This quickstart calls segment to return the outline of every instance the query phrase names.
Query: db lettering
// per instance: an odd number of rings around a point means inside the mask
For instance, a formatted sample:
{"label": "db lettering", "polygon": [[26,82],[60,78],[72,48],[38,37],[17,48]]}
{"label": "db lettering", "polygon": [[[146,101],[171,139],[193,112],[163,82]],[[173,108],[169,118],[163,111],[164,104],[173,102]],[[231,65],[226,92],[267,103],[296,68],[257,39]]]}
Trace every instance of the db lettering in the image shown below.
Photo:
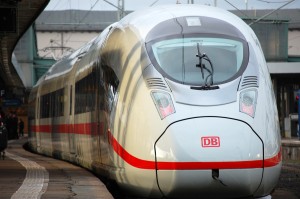
{"label": "db lettering", "polygon": [[220,138],[216,136],[211,136],[209,137],[202,137],[201,140],[202,147],[220,147]]}

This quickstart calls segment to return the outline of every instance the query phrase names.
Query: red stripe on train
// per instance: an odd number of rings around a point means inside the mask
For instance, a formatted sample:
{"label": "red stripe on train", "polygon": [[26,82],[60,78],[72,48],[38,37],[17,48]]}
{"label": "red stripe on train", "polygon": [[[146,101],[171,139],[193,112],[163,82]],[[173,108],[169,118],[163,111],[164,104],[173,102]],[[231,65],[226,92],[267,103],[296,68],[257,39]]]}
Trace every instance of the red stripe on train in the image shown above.
{"label": "red stripe on train", "polygon": [[133,156],[124,149],[112,135],[109,131],[110,142],[116,153],[125,161],[129,164],[135,167],[143,169],[148,169],[169,170],[192,170],[215,169],[250,169],[255,168],[272,167],[278,165],[281,161],[281,151],[275,156],[271,158],[264,160],[239,161],[217,162],[159,162],[155,163],[155,161],[149,161],[140,159]]}
{"label": "red stripe on train", "polygon": [[[37,133],[53,133],[51,132],[60,133],[67,133],[82,134],[86,134],[88,135],[96,133],[98,124],[96,123],[81,123],[79,124],[68,124],[50,125],[39,125],[31,126],[31,131]],[[99,126],[102,131],[102,123],[100,123]]]}
{"label": "red stripe on train", "polygon": [[[137,168],[144,169],[172,170],[192,170],[215,169],[248,169],[257,168],[272,167],[278,165],[282,160],[281,149],[278,154],[271,158],[270,158],[264,160],[237,161],[217,162],[157,162],[148,160],[144,160],[136,157],[131,154],[122,147],[108,130],[109,143],[117,154],[126,162],[132,166]],[[47,125],[31,126],[31,130],[36,133],[49,133],[53,132],[60,133],[70,133],[90,135],[97,132],[97,123],[82,123],[80,124],[73,124],[75,125],[68,124],[52,125],[54,126]],[[100,124],[101,128],[100,132],[103,132],[103,126],[104,125]]]}

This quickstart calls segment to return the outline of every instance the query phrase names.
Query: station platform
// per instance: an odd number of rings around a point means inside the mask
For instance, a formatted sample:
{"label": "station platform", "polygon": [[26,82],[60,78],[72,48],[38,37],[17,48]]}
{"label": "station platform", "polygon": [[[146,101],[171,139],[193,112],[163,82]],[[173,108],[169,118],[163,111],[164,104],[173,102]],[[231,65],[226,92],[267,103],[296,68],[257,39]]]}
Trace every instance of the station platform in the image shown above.
{"label": "station platform", "polygon": [[81,199],[113,199],[113,197],[102,182],[90,172],[82,168],[63,161],[54,159],[31,153],[23,149],[23,145],[27,141],[27,137],[16,140],[10,140],[6,151],[6,155],[4,161],[1,157],[0,164],[0,199],[20,199],[24,198],[33,199],[39,198],[48,199],[64,199],[68,198]]}
{"label": "station platform", "polygon": [[286,139],[282,139],[282,152],[283,160],[300,161],[300,142],[299,138],[284,138]]}
{"label": "station platform", "polygon": [[[16,199],[27,198],[34,199],[38,198],[47,199],[64,199],[68,198],[81,199],[113,199],[113,197],[101,180],[85,169],[71,164],[70,163],[31,153],[25,150],[22,146],[26,143],[27,139],[26,137],[18,140],[9,141],[8,147],[6,151],[6,156],[4,160],[0,159],[0,199]],[[285,188],[279,187],[272,194],[272,199],[300,199],[293,191]],[[283,151],[285,150],[286,146],[299,147],[300,150],[300,141],[291,139],[284,140],[283,141]]]}

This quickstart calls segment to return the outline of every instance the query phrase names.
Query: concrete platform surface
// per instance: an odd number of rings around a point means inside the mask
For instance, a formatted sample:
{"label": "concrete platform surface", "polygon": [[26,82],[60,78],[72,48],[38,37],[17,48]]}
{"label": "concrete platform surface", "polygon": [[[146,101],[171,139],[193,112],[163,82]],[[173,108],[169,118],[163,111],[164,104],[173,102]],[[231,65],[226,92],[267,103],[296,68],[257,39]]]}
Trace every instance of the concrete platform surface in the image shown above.
{"label": "concrete platform surface", "polygon": [[15,199],[29,198],[56,199],[65,199],[69,198],[80,199],[112,199],[113,197],[102,182],[90,172],[82,168],[66,162],[46,157],[31,153],[23,149],[23,144],[27,141],[26,137],[19,140],[10,141],[8,145],[9,145],[6,151],[6,156],[4,160],[0,159],[0,199],[6,199],[10,198]]}

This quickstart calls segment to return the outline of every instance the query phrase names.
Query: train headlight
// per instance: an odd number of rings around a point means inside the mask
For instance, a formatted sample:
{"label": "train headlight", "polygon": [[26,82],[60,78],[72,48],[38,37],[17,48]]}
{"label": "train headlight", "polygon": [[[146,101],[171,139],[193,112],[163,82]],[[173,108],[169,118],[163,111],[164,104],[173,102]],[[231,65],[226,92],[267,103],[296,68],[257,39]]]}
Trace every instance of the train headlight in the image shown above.
{"label": "train headlight", "polygon": [[152,91],[151,94],[152,98],[157,109],[161,118],[162,119],[163,119],[168,116],[174,113],[175,113],[175,109],[171,98],[170,94],[169,94],[165,92],[157,91]]}
{"label": "train headlight", "polygon": [[240,112],[242,112],[252,117],[254,117],[255,113],[256,106],[257,92],[254,88],[253,90],[247,90],[240,93]]}

